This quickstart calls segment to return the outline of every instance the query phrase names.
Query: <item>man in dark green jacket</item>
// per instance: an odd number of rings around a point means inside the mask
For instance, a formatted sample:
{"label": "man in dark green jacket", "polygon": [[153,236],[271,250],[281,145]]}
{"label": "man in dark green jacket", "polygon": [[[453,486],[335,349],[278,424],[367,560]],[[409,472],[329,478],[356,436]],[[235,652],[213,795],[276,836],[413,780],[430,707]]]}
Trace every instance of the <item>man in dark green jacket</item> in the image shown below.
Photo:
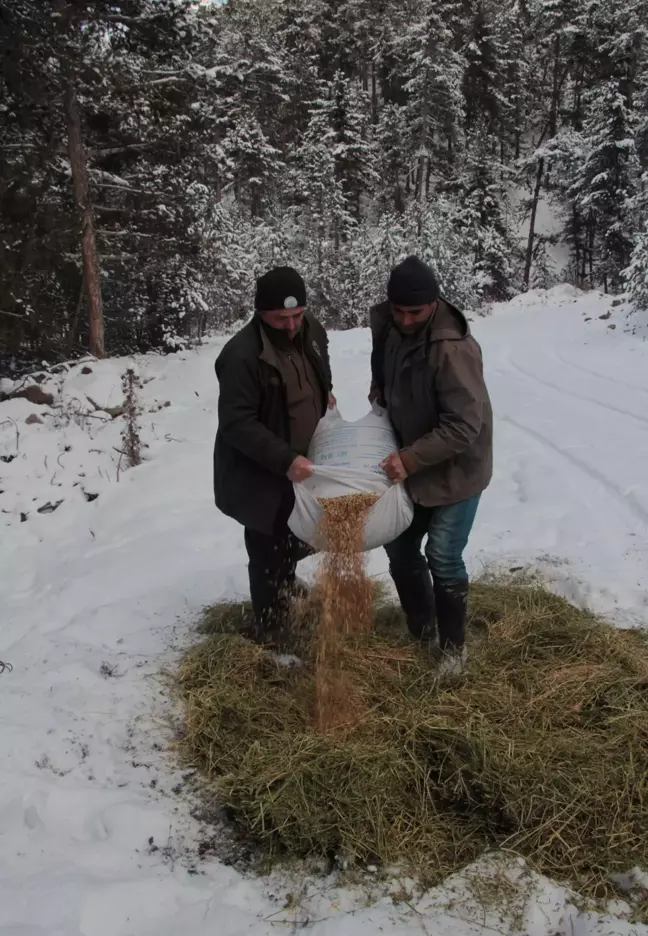
{"label": "man in dark green jacket", "polygon": [[[465,659],[464,638],[469,579],[462,559],[481,496],[492,477],[493,414],[483,375],[481,351],[463,314],[442,298],[432,270],[415,257],[410,257],[392,271],[388,287],[388,301],[370,310],[373,343],[371,396],[386,406],[401,447],[382,464],[392,481],[406,481],[414,503],[414,520],[408,531],[386,547],[392,576],[413,637],[434,638],[436,618],[440,648],[446,653],[445,668],[459,668]],[[425,558],[420,551],[426,536]]]}
{"label": "man in dark green jacket", "polygon": [[300,275],[290,267],[273,269],[257,281],[254,318],[225,345],[215,364],[220,387],[219,421],[214,454],[214,485],[216,506],[245,527],[245,542],[249,559],[250,590],[256,625],[251,636],[263,643],[280,644],[284,641],[297,561],[307,555],[307,548],[290,533],[287,522],[294,506],[293,484],[303,481],[313,473],[307,454],[312,436],[328,405],[334,404],[326,331],[306,310],[306,287]]}

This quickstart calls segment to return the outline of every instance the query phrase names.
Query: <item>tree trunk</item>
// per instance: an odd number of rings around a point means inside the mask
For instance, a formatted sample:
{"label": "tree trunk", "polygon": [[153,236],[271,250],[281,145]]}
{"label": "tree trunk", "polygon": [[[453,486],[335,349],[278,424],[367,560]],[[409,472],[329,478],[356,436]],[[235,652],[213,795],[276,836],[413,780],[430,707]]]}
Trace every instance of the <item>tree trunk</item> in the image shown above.
{"label": "tree trunk", "polygon": [[378,124],[378,105],[377,82],[376,65],[374,60],[371,67],[371,100],[372,122],[373,126]]}
{"label": "tree trunk", "polygon": [[574,85],[572,111],[572,128],[580,132],[583,128],[583,116],[582,97],[585,80],[585,66],[583,63],[578,70],[574,80]]}
{"label": "tree trunk", "polygon": [[425,197],[425,181],[427,162],[427,158],[425,154],[421,153],[418,158],[418,169],[416,177],[415,190],[415,199],[421,204],[423,204]]}
{"label": "tree trunk", "polygon": [[[430,134],[430,111],[427,88],[426,87],[421,106],[421,131],[415,191],[415,198],[422,206],[425,202],[427,193],[428,170],[430,165],[430,154],[431,141]],[[428,39],[426,49],[428,56],[432,56],[433,48],[433,41],[431,35]],[[426,67],[426,86],[429,76],[429,67]]]}
{"label": "tree trunk", "polygon": [[394,200],[394,206],[396,213],[403,214],[405,210],[405,201],[402,189],[399,181],[395,185]]}
{"label": "tree trunk", "polygon": [[69,321],[68,325],[67,346],[67,350],[71,355],[76,344],[78,331],[78,324],[80,319],[83,302],[83,298],[85,293],[85,277],[82,276],[78,299],[73,317]]}
{"label": "tree trunk", "polygon": [[431,185],[432,173],[433,169],[431,160],[428,158],[425,189],[426,193],[426,200],[430,199],[429,198]]}
{"label": "tree trunk", "polygon": [[[514,158],[516,161],[520,159],[522,131],[522,112],[521,93],[518,88],[515,97],[515,119],[514,142]],[[516,76],[518,85],[521,81],[519,73],[519,70],[516,69]]]}
{"label": "tree trunk", "polygon": [[103,309],[102,305],[99,263],[96,248],[93,215],[89,192],[86,154],[82,139],[80,113],[74,88],[71,84],[65,91],[64,102],[68,133],[68,150],[71,168],[75,200],[78,208],[81,223],[83,274],[87,294],[89,317],[89,351],[97,358],[105,357]]}
{"label": "tree trunk", "polygon": [[595,244],[595,232],[596,222],[590,219],[588,240],[589,256],[589,268],[590,288],[593,288],[594,284],[594,267],[593,263]]}
{"label": "tree trunk", "polygon": [[549,135],[551,139],[557,135],[558,123],[558,107],[560,99],[561,87],[562,83],[560,79],[561,51],[561,37],[559,32],[555,35],[554,48],[554,65],[552,85],[552,93],[549,120]]}
{"label": "tree trunk", "polygon": [[530,223],[525,263],[524,276],[523,280],[526,288],[528,289],[530,280],[535,233],[535,227],[539,198],[541,189],[544,170],[544,159],[542,156],[538,162],[530,219]]}
{"label": "tree trunk", "polygon": [[[561,50],[561,43],[560,34],[556,34],[554,45],[554,58],[551,101],[548,122],[544,128],[537,144],[538,149],[542,144],[547,134],[550,139],[556,136],[558,128],[558,112],[561,92],[564,76],[560,76]],[[545,163],[542,156],[538,161],[531,212],[529,233],[527,247],[523,280],[527,289],[529,285],[535,235],[535,227],[539,198],[543,179]]]}

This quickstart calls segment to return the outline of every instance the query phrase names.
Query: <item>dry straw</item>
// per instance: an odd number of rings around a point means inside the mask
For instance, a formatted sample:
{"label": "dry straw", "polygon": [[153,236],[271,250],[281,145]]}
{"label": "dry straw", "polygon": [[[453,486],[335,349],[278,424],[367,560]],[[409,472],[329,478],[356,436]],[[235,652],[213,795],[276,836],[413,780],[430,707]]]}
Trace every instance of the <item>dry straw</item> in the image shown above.
{"label": "dry straw", "polygon": [[314,667],[307,665],[295,671],[281,670],[270,654],[238,637],[217,633],[188,654],[179,673],[187,716],[184,756],[207,776],[221,803],[229,808],[247,834],[276,856],[352,854],[359,862],[407,862],[430,881],[442,879],[490,848],[509,849],[526,857],[539,871],[573,884],[588,894],[605,895],[609,874],[648,863],[648,650],[643,633],[615,630],[540,588],[481,583],[474,588],[471,609],[471,657],[466,673],[455,683],[438,685],[433,663],[423,650],[407,642],[398,611],[382,604],[375,611],[377,634],[355,636],[341,651],[364,713],[359,723],[324,734],[313,729]]}

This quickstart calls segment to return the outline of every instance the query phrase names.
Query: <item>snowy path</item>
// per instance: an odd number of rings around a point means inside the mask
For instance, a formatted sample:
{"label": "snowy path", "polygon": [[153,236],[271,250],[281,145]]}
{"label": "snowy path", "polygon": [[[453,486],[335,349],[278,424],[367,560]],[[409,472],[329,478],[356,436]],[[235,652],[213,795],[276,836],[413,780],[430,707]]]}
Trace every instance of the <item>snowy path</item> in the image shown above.
{"label": "snowy path", "polygon": [[[499,428],[497,482],[484,502],[491,524],[503,510],[502,481],[518,500],[517,511],[511,513],[510,558],[519,560],[528,557],[551,575],[569,597],[610,615],[618,624],[648,621],[648,357],[646,345],[609,329],[609,321],[597,318],[606,312],[604,299],[588,296],[578,302],[550,307],[529,317],[506,313],[484,328],[482,339]],[[594,318],[585,324],[582,316]],[[486,541],[484,550],[493,552]]]}
{"label": "snowy path", "polygon": [[[57,418],[23,400],[0,404],[0,519],[0,658],[13,662],[14,672],[0,677],[0,929],[1,936],[243,936],[292,931],[286,922],[313,921],[306,929],[318,936],[363,936],[380,931],[458,936],[510,929],[470,900],[460,879],[410,907],[385,898],[367,908],[365,894],[307,881],[298,911],[281,913],[282,895],[295,886],[278,880],[250,881],[214,861],[194,862],[192,852],[198,830],[182,795],[173,792],[182,776],[174,769],[161,669],[187,640],[187,626],[204,603],[246,592],[245,558],[240,528],[216,513],[211,501],[211,461],[217,392],[212,366],[221,338],[196,353],[140,359],[147,463],[117,478],[120,423],[95,413],[86,398],[109,407],[119,402],[123,361],[102,362],[84,376],[77,367],[60,387],[70,413],[92,412],[82,429],[79,416]],[[476,321],[497,416],[496,476],[482,507],[469,555],[472,568],[530,565],[545,572],[558,589],[625,624],[648,621],[648,343],[623,334],[621,319],[601,320],[609,301],[593,295],[574,298],[564,288],[546,296],[533,294]],[[648,933],[619,919],[580,916],[560,889],[538,879],[525,879],[528,934]],[[331,335],[339,407],[351,419],[365,412],[369,361],[368,333],[361,330]],[[372,555],[371,572],[385,573],[383,554]],[[38,509],[63,500],[53,514]],[[33,412],[45,423],[25,425]]]}

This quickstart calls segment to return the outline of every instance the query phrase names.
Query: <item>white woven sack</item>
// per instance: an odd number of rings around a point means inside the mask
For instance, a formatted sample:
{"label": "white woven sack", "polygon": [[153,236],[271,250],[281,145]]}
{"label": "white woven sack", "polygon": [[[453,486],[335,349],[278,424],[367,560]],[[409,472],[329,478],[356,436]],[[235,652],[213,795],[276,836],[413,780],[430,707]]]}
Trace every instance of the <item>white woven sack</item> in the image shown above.
{"label": "white woven sack", "polygon": [[334,498],[356,493],[375,493],[381,497],[366,515],[364,537],[364,550],[368,551],[385,545],[395,539],[410,526],[413,516],[413,505],[403,484],[392,484],[379,466],[386,457],[398,450],[398,443],[385,410],[375,406],[371,412],[356,422],[346,422],[337,409],[329,410],[318,426],[310,445],[308,455],[314,466],[313,476],[302,483],[295,484],[295,506],[288,525],[297,537],[317,550],[325,548],[317,529],[324,514],[317,498]]}

